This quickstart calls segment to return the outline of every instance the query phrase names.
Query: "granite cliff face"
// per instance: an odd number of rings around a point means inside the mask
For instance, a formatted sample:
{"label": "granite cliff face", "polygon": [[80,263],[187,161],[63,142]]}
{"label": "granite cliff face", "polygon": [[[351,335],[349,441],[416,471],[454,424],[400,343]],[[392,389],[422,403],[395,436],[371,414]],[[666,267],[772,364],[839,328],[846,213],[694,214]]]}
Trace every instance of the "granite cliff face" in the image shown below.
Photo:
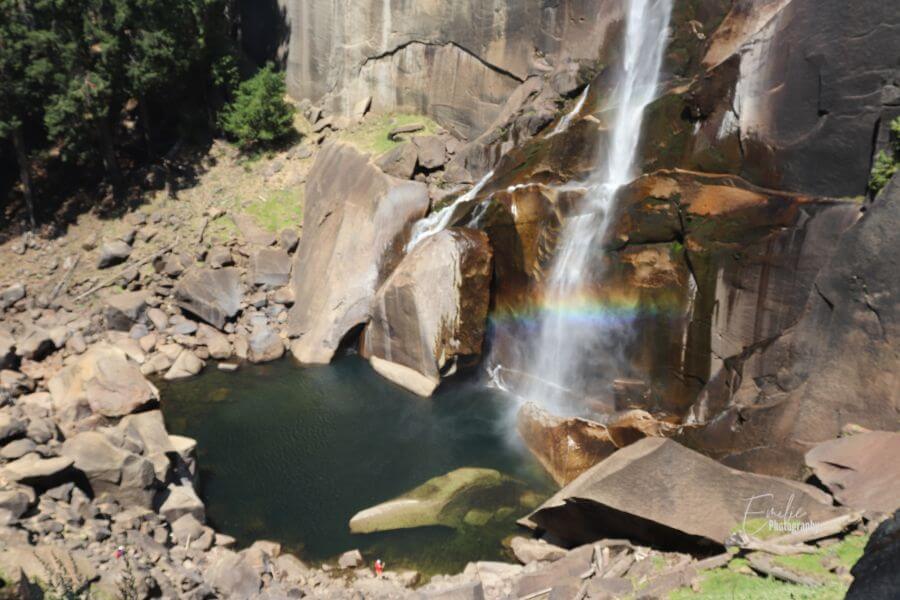
{"label": "granite cliff face", "polygon": [[371,96],[373,111],[407,110],[429,114],[451,131],[467,139],[474,139],[496,119],[510,95],[528,78],[556,70],[562,80],[572,68],[571,61],[596,61],[610,26],[621,17],[621,0],[564,0],[557,2],[498,2],[491,0],[468,0],[449,2],[438,0],[283,0],[286,19],[291,33],[287,56],[288,91],[294,96],[322,102],[339,114],[348,115],[359,102]]}

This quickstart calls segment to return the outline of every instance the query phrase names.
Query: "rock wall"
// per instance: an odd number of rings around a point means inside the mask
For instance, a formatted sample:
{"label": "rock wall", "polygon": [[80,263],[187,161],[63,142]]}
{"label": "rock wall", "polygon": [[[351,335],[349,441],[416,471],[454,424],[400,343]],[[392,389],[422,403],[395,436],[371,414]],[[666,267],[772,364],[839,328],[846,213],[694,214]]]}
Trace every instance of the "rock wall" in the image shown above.
{"label": "rock wall", "polygon": [[471,140],[495,119],[512,91],[532,75],[549,72],[566,60],[597,60],[608,27],[621,16],[621,0],[563,0],[556,2],[519,2],[482,0],[281,0],[291,33],[288,45],[287,76],[288,90],[294,97],[322,101],[333,109],[346,115],[359,101],[371,96],[374,111],[410,110],[432,114],[443,126]]}

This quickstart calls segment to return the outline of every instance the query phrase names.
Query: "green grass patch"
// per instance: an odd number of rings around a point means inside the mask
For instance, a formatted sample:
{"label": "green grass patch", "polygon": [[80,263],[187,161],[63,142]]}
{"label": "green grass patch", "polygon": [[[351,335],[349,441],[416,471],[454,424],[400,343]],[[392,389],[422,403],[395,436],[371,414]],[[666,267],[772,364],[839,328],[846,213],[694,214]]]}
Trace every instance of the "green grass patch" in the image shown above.
{"label": "green grass patch", "polygon": [[354,144],[360,151],[377,156],[397,146],[401,142],[388,139],[388,133],[397,127],[418,123],[423,125],[424,129],[409,135],[424,135],[436,133],[440,129],[439,125],[427,116],[412,114],[390,114],[368,116],[363,122],[348,128],[339,134],[339,139]]}
{"label": "green grass patch", "polygon": [[269,192],[262,198],[244,207],[243,212],[254,218],[258,225],[272,232],[276,232],[286,227],[297,227],[302,223],[303,189],[299,187],[292,189],[277,190]]}
{"label": "green grass patch", "polygon": [[729,599],[742,600],[838,600],[844,597],[849,585],[827,568],[826,564],[836,559],[849,570],[862,555],[869,536],[846,536],[838,543],[821,549],[814,554],[779,557],[771,557],[774,563],[795,572],[821,579],[826,584],[819,587],[808,587],[790,584],[771,578],[748,573],[749,563],[745,558],[734,559],[725,567],[708,572],[701,576],[699,593],[689,588],[682,588],[669,595],[670,600],[706,599],[711,600]]}

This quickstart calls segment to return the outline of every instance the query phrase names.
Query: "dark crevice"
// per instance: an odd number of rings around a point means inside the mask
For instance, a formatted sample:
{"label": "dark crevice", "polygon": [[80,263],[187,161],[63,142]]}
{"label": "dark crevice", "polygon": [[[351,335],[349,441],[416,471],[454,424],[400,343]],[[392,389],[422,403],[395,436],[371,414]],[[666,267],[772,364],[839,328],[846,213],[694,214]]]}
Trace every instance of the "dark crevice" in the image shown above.
{"label": "dark crevice", "polygon": [[834,303],[822,292],[817,283],[815,282],[813,286],[816,292],[827,305],[832,312],[834,311],[835,307]]}
{"label": "dark crevice", "polygon": [[499,74],[512,79],[519,83],[524,83],[525,80],[509,71],[487,61],[474,52],[455,42],[432,42],[417,40],[411,40],[379,54],[366,57],[361,64],[361,68],[366,66],[370,62],[379,60],[394,55],[408,47],[417,44],[425,46],[438,47],[453,46],[476,60],[485,67]]}

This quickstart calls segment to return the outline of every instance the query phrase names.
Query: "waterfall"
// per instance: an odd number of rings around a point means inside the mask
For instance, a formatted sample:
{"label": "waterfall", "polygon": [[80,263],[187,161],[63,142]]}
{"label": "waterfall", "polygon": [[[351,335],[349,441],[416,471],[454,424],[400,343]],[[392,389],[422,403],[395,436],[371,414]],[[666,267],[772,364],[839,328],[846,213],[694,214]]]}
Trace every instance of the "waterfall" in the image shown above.
{"label": "waterfall", "polygon": [[467,192],[457,198],[450,204],[420,220],[414,224],[406,249],[407,253],[424,240],[449,227],[458,214],[458,210],[464,207],[473,200],[494,174],[491,170]]}
{"label": "waterfall", "polygon": [[587,379],[597,377],[597,371],[616,366],[616,342],[623,319],[616,311],[598,304],[596,291],[602,284],[602,241],[609,226],[618,190],[635,176],[634,167],[645,109],[654,99],[657,92],[673,0],[628,0],[624,47],[615,86],[608,96],[606,110],[609,136],[593,173],[586,183],[588,190],[586,211],[567,220],[546,281],[531,358],[529,383],[523,391],[527,399],[548,407],[566,411],[573,398],[581,398],[588,390]]}
{"label": "waterfall", "polygon": [[553,137],[567,130],[574,119],[581,111],[583,108],[589,93],[590,86],[586,86],[572,110],[563,117],[555,127],[548,137]]}

